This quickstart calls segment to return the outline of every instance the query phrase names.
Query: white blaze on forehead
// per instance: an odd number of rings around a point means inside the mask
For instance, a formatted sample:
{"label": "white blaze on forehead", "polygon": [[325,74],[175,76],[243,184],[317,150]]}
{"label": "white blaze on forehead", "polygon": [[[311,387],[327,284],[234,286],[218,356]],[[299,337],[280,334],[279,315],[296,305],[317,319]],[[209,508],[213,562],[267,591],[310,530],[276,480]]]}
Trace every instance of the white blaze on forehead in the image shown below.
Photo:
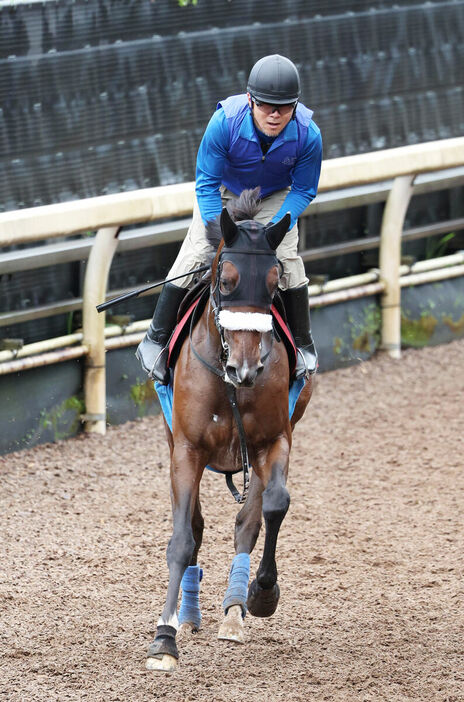
{"label": "white blaze on forehead", "polygon": [[232,312],[228,310],[221,310],[219,313],[219,323],[222,328],[232,331],[247,331],[268,332],[272,330],[272,316],[269,314],[240,312]]}

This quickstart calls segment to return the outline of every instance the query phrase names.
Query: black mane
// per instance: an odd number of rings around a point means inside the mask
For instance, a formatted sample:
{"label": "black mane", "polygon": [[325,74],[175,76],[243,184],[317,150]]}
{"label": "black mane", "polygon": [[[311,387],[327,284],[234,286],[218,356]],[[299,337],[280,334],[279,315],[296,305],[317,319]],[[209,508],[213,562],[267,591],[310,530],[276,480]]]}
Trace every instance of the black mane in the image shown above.
{"label": "black mane", "polygon": [[[227,205],[227,209],[231,217],[235,222],[254,219],[261,209],[260,202],[260,187],[252,189],[244,190],[239,197],[230,201]],[[214,220],[208,222],[206,229],[206,236],[208,241],[214,249],[216,251],[222,239],[222,233],[220,227],[220,215]]]}

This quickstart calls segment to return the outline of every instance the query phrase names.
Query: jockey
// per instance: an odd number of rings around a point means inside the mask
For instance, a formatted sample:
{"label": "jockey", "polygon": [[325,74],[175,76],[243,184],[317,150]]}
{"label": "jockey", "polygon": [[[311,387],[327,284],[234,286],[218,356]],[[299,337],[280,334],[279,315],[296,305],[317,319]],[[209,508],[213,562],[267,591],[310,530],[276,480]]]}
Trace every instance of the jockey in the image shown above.
{"label": "jockey", "polygon": [[[312,119],[312,111],[299,102],[300,82],[297,67],[287,58],[276,54],[263,57],[253,67],[249,76],[246,94],[232,96],[220,101],[206,129],[199,148],[196,167],[196,195],[192,222],[168,278],[187,273],[199,267],[211,258],[212,248],[206,238],[205,225],[218,216],[228,200],[237,196],[245,189],[260,187],[262,208],[255,220],[265,223],[279,221],[288,211],[291,215],[290,227],[276,253],[284,269],[279,284],[289,324],[298,349],[297,378],[313,374],[317,366],[317,355],[311,334],[308,295],[308,283],[303,262],[298,253],[298,218],[316,195],[322,159],[322,143],[320,131]],[[167,345],[175,325],[178,307],[193,277],[186,275],[177,285],[164,283],[149,330],[137,349],[136,355],[149,377],[166,384],[168,380],[167,363]]]}

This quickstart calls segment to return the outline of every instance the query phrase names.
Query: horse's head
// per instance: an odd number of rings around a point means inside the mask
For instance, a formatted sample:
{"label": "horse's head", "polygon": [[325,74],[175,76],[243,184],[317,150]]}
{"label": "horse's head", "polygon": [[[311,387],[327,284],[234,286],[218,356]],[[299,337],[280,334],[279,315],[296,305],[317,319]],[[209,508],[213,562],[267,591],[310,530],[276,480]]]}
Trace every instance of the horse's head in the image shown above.
{"label": "horse's head", "polygon": [[[212,266],[212,296],[214,304],[215,321],[221,337],[225,375],[226,380],[236,386],[252,387],[263,368],[263,362],[270,352],[272,341],[272,319],[270,308],[279,283],[280,265],[275,251],[289,229],[290,215],[285,215],[278,223],[264,225],[250,218],[234,221],[227,209],[223,209],[220,219],[222,239]],[[243,194],[238,202],[243,204]],[[246,214],[238,207],[236,211]]]}

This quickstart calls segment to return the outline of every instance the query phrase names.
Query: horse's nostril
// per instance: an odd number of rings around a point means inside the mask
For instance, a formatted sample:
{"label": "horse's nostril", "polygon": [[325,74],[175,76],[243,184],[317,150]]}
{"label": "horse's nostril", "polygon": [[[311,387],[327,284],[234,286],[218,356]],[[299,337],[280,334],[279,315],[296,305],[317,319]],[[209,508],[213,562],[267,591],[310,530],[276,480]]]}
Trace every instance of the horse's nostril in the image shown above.
{"label": "horse's nostril", "polygon": [[226,367],[226,373],[230,380],[234,382],[238,382],[237,371],[237,370],[234,366],[227,364]]}

